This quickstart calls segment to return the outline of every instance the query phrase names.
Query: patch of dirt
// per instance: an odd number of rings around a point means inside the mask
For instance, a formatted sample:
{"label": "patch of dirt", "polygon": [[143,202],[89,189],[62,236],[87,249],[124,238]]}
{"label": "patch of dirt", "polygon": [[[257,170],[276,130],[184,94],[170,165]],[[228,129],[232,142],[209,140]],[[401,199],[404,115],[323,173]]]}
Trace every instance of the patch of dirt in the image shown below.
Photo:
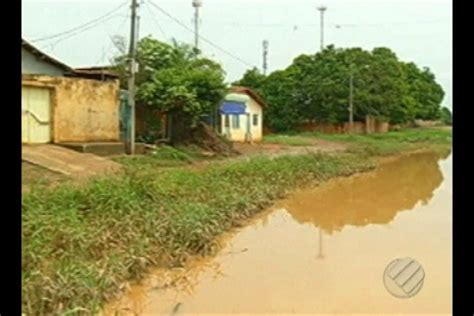
{"label": "patch of dirt", "polygon": [[265,154],[265,155],[274,156],[290,154],[297,154],[323,152],[334,152],[345,151],[347,148],[347,146],[343,144],[321,140],[318,139],[311,142],[311,145],[305,146],[294,146],[278,144],[266,143],[251,144],[245,143],[234,143],[234,149],[242,155],[245,156],[249,156]]}
{"label": "patch of dirt", "polygon": [[208,152],[216,153],[223,156],[232,156],[238,154],[233,148],[233,144],[229,142],[215,132],[213,128],[203,123],[199,123],[197,127],[193,129],[188,137],[179,142],[179,144],[184,145],[194,145],[199,147]]}
{"label": "patch of dirt", "polygon": [[268,143],[256,143],[252,144],[246,143],[233,143],[233,149],[237,154],[230,157],[219,160],[205,160],[194,163],[190,168],[197,170],[203,169],[210,165],[214,165],[227,162],[231,160],[245,160],[250,157],[260,155],[264,155],[270,157],[277,157],[283,155],[292,155],[323,152],[338,152],[347,150],[347,145],[340,143],[331,142],[317,139],[311,142],[311,145],[305,146],[296,146]]}
{"label": "patch of dirt", "polygon": [[32,186],[40,185],[45,186],[52,186],[57,185],[66,181],[70,178],[64,175],[30,163],[23,161],[22,164],[22,193],[27,192],[31,189]]}
{"label": "patch of dirt", "polygon": [[433,129],[437,129],[442,130],[452,131],[452,126],[436,126],[434,127],[433,128]]}

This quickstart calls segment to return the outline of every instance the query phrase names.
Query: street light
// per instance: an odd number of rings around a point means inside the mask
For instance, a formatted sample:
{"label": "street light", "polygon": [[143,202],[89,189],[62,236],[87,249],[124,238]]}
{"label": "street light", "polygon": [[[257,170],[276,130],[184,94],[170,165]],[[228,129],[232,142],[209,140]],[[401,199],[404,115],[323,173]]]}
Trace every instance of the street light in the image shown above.
{"label": "street light", "polygon": [[324,48],[324,13],[327,9],[327,7],[323,5],[319,6],[318,5],[317,9],[320,13],[320,50],[322,51]]}

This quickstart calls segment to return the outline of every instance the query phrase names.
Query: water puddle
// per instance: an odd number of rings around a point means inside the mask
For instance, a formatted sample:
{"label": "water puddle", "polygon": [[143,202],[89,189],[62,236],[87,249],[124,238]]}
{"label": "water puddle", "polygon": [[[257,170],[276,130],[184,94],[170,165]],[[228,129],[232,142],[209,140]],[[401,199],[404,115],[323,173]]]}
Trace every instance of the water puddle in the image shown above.
{"label": "water puddle", "polygon": [[[316,188],[297,191],[261,215],[249,225],[228,237],[223,248],[216,257],[194,261],[187,269],[155,272],[141,285],[133,286],[129,294],[120,302],[110,306],[111,310],[133,315],[276,314],[449,314],[452,306],[452,156],[441,158],[433,153],[421,153],[404,157],[384,164],[375,171],[347,178],[335,179]],[[412,257],[422,265],[426,275],[421,291],[413,297],[406,299],[395,298],[384,288],[383,277],[384,269],[394,258]]]}

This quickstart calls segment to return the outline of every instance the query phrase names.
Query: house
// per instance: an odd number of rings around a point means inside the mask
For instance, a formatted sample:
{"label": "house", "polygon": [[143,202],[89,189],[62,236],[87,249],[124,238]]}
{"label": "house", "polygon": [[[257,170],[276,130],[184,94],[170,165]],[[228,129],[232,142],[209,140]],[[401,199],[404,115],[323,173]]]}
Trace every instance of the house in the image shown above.
{"label": "house", "polygon": [[29,144],[54,143],[59,144],[88,144],[96,142],[104,142],[115,143],[123,148],[123,144],[120,140],[119,114],[119,97],[120,93],[118,76],[110,72],[93,69],[74,69],[44,53],[26,41],[22,39],[22,143]]}
{"label": "house", "polygon": [[219,107],[218,123],[217,124],[219,133],[223,135],[230,140],[236,142],[259,142],[262,140],[263,128],[263,110],[266,106],[261,97],[250,88],[238,86],[232,86]]}

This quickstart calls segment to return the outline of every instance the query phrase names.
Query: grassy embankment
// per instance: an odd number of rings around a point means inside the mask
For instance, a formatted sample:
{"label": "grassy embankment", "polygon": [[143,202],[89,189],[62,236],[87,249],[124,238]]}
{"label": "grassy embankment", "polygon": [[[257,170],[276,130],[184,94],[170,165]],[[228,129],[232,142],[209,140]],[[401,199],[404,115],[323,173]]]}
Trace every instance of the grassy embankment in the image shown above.
{"label": "grassy embankment", "polygon": [[436,150],[445,148],[447,144],[451,144],[451,130],[442,129],[417,128],[381,134],[361,135],[335,134],[327,134],[315,132],[308,132],[284,135],[280,134],[266,136],[264,141],[268,143],[274,143],[292,146],[311,146],[316,139],[345,143],[349,145],[349,152],[372,156],[378,156],[391,155],[412,150],[427,148]]}
{"label": "grassy embankment", "polygon": [[[23,311],[30,315],[55,314],[94,314],[104,302],[118,294],[125,281],[140,278],[149,266],[156,265],[171,266],[182,265],[190,255],[209,254],[218,248],[215,240],[218,235],[243,221],[295,187],[339,176],[344,176],[374,168],[374,159],[366,159],[370,155],[394,153],[422,146],[429,147],[449,146],[451,133],[443,131],[420,130],[371,136],[315,135],[321,138],[349,142],[353,145],[348,153],[330,154],[308,154],[273,158],[256,157],[248,161],[231,161],[201,168],[180,168],[191,160],[205,158],[193,157],[192,153],[168,148],[153,156],[121,160],[126,166],[125,174],[98,179],[80,188],[66,185],[56,189],[35,188],[23,197],[22,229],[23,241],[22,257],[23,287]],[[172,165],[173,160],[178,168],[159,168],[155,166]],[[299,137],[314,138],[314,133]]]}

